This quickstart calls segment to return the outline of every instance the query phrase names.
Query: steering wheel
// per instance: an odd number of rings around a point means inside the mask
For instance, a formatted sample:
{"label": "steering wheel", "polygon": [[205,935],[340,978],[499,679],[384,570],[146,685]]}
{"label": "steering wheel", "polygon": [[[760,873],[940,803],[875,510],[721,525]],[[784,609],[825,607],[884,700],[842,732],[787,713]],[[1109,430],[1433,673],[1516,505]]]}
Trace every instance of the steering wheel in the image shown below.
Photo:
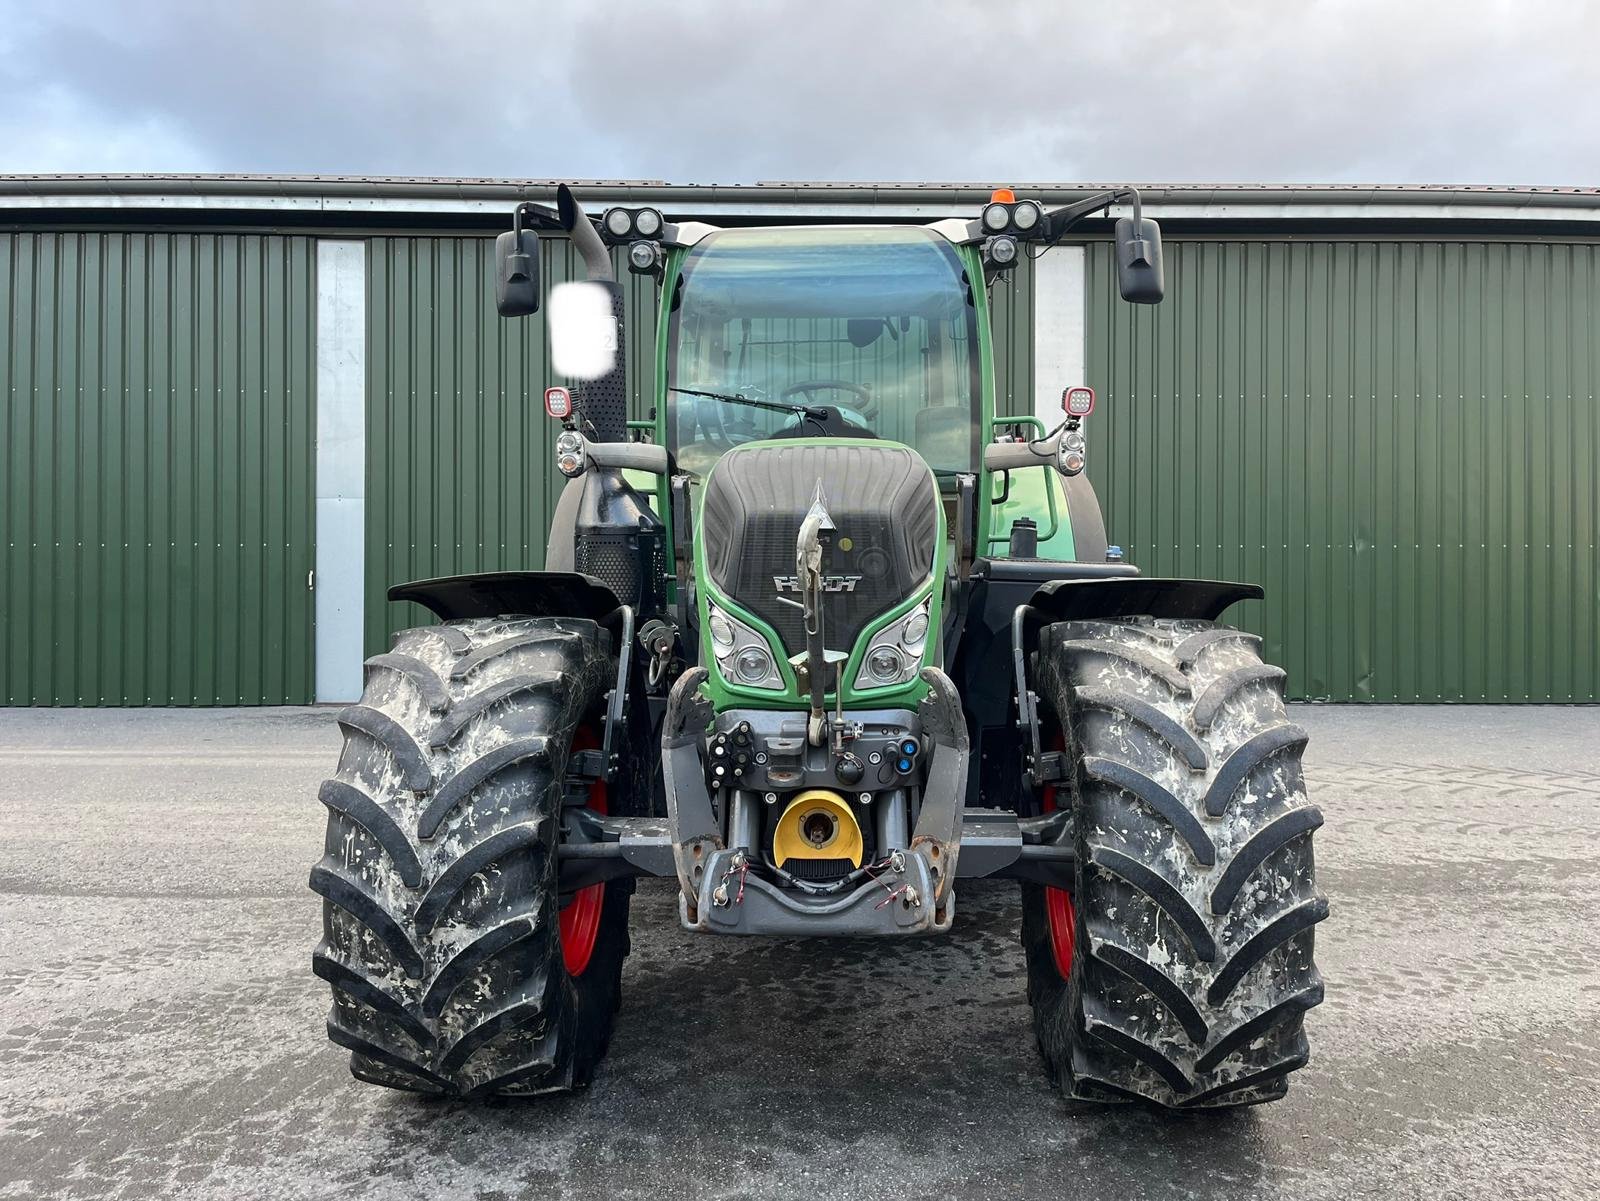
{"label": "steering wheel", "polygon": [[866,419],[873,420],[878,416],[879,403],[869,388],[844,380],[815,380],[800,382],[785,388],[781,394],[781,399],[788,403],[795,395],[804,395],[803,404],[820,405],[814,393],[830,391],[842,391],[851,393],[858,402],[850,406]]}

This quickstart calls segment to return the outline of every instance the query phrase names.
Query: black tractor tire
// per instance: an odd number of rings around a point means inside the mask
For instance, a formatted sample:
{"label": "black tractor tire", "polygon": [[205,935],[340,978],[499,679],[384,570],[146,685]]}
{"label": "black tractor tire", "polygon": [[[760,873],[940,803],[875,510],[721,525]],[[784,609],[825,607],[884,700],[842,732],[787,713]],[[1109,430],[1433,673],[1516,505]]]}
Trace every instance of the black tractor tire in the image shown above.
{"label": "black tractor tire", "polygon": [[1233,1108],[1283,1097],[1289,1075],[1309,1059],[1303,1014],[1323,999],[1323,984],[1313,960],[1314,926],[1328,915],[1328,902],[1316,891],[1311,836],[1323,817],[1307,800],[1300,763],[1308,735],[1287,718],[1281,694],[1284,672],[1261,662],[1258,637],[1209,622],[1141,619],[1060,622],[1042,630],[1035,666],[1046,736],[1065,751],[1067,778],[1058,789],[1076,857],[1072,892],[1025,885],[1023,929],[1035,1030],[1042,1054],[1066,1096],[1076,1102],[1144,1101],[1171,1108]]}
{"label": "black tractor tire", "polygon": [[313,953],[313,971],[333,987],[328,1037],[349,1052],[352,1075],[369,1083],[451,1097],[534,1094],[584,1086],[607,1047],[620,997],[631,881],[612,881],[587,894],[588,953],[581,973],[569,972],[563,951],[561,909],[556,853],[562,797],[575,786],[603,799],[603,785],[576,784],[567,776],[572,744],[592,745],[614,669],[607,633],[592,622],[566,619],[503,618],[466,620],[402,631],[389,652],[367,660],[363,699],[338,715],[345,741],[336,775],[322,785],[319,798],[329,812],[324,856],[311,872],[310,887],[323,897],[324,938]]}

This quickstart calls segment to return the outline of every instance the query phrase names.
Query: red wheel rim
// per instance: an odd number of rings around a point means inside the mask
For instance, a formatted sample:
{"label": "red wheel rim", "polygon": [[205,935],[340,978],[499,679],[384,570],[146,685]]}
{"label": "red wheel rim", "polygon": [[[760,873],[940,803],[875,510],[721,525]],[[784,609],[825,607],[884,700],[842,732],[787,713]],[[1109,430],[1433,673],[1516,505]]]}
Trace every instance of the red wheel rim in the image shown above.
{"label": "red wheel rim", "polygon": [[1070,894],[1065,890],[1047,886],[1045,890],[1045,902],[1054,960],[1058,972],[1065,981],[1070,975],[1075,943],[1075,913]]}
{"label": "red wheel rim", "polygon": [[[580,888],[559,914],[559,936],[564,963],[569,976],[580,977],[588,966],[598,939],[604,902],[605,886],[603,882]],[[597,779],[590,788],[587,806],[600,814],[607,813],[607,793],[604,779]],[[601,744],[592,728],[582,726],[574,735],[572,746],[573,751],[593,749]]]}
{"label": "red wheel rim", "polygon": [[[1075,944],[1075,912],[1071,896],[1066,890],[1047,886],[1045,890],[1045,904],[1054,961],[1059,974],[1064,981],[1070,976]],[[1056,808],[1056,784],[1051,783],[1044,786],[1040,808],[1045,812],[1053,812]],[[1058,732],[1052,740],[1052,749],[1058,751],[1065,750],[1064,737]]]}

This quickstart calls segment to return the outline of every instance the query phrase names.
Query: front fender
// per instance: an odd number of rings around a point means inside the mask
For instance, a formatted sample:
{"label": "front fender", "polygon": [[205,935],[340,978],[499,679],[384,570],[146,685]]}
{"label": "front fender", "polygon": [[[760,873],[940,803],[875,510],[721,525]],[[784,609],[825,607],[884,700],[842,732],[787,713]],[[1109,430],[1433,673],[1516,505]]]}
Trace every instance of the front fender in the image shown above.
{"label": "front fender", "polygon": [[1136,576],[1119,578],[1085,579],[1059,579],[1044,583],[1034,591],[1027,604],[1037,613],[1040,625],[1069,620],[1142,616],[1175,619],[1217,620],[1226,609],[1239,601],[1262,599],[1265,591],[1257,584],[1174,578],[1165,579]]}
{"label": "front fender", "polygon": [[510,571],[457,575],[403,583],[388,588],[389,601],[411,601],[426,607],[442,621],[509,615],[584,618],[603,623],[622,604],[609,586],[595,577],[573,572],[545,571]]}

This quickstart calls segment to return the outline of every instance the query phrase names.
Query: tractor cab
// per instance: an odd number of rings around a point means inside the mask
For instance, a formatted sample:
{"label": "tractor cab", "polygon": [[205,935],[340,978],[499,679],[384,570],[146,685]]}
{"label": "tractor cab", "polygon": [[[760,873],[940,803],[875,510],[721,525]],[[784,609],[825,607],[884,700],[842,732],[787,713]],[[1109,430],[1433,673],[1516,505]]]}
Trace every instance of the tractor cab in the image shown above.
{"label": "tractor cab", "polygon": [[848,437],[887,439],[913,448],[941,477],[976,470],[982,404],[978,317],[971,278],[956,245],[929,229],[918,227],[803,227],[715,230],[696,240],[674,265],[666,314],[665,442],[679,470],[702,479],[724,452],[762,438]]}

